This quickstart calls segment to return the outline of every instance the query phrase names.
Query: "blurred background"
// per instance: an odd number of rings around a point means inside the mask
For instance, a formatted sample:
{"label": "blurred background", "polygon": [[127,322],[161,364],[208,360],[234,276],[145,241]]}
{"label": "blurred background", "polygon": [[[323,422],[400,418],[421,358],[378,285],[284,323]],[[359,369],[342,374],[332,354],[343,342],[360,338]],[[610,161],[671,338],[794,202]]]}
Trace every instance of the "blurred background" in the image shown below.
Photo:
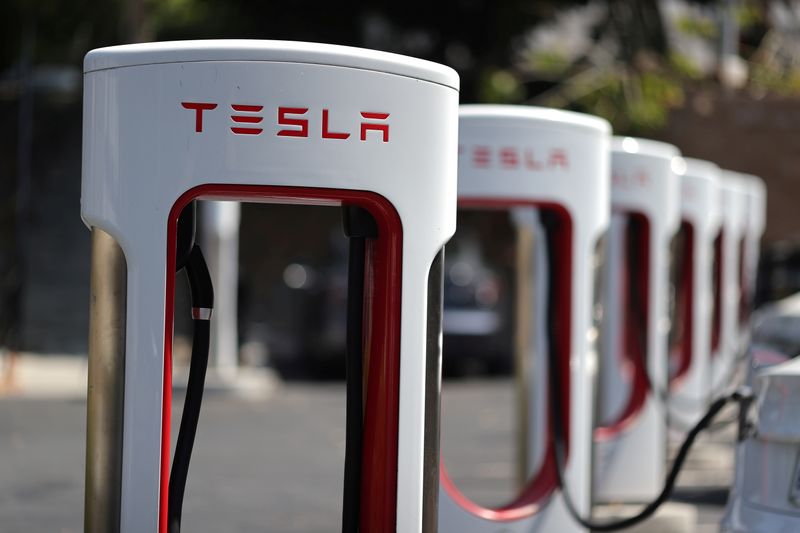
{"label": "blurred background", "polygon": [[[676,144],[685,155],[713,160],[722,167],[762,176],[769,187],[769,210],[758,296],[759,304],[800,290],[800,226],[795,224],[794,199],[800,194],[798,132],[800,125],[800,2],[789,0],[718,0],[510,1],[470,0],[383,2],[255,2],[243,0],[3,0],[0,9],[0,345],[41,354],[86,354],[90,235],[79,219],[82,58],[91,48],[140,41],[205,38],[291,39],[351,45],[395,52],[444,63],[458,70],[462,81],[461,101],[545,105],[596,114],[611,120],[616,133],[644,136]],[[343,330],[323,303],[342,297],[345,257],[338,212],[321,209],[309,218],[296,208],[245,205],[242,210],[239,255],[239,358],[253,365],[274,364],[287,376],[303,372],[303,357],[325,357]],[[445,326],[466,367],[447,371],[502,370],[504,365],[478,359],[511,349],[504,333],[512,303],[508,288],[512,242],[486,238],[504,221],[488,215],[463,218],[449,256],[447,307],[464,311]],[[472,347],[458,339],[462,320],[479,321],[498,341]],[[298,324],[314,324],[316,330],[327,331],[327,341],[306,338]],[[311,236],[302,250],[292,245],[300,234]]]}

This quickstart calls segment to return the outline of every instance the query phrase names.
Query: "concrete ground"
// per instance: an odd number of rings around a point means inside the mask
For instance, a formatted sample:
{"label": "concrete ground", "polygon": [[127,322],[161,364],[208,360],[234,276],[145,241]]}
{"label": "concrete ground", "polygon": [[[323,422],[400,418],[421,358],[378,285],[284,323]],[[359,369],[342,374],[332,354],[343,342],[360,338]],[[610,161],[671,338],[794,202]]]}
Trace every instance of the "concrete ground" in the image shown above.
{"label": "concrete ground", "polygon": [[[278,386],[267,399],[248,399],[213,391],[206,397],[184,505],[184,531],[195,533],[228,531],[237,532],[325,533],[340,529],[340,492],[344,443],[344,389],[340,383],[291,383]],[[51,394],[21,394],[0,399],[0,531],[7,533],[53,532],[76,533],[82,530],[85,402],[79,394],[56,396]],[[483,504],[498,504],[508,499],[513,492],[511,433],[512,413],[508,379],[445,381],[443,404],[443,453],[452,476],[466,494]],[[693,453],[675,499],[698,509],[697,533],[714,532],[721,516],[730,475],[732,449],[729,434],[714,436]]]}

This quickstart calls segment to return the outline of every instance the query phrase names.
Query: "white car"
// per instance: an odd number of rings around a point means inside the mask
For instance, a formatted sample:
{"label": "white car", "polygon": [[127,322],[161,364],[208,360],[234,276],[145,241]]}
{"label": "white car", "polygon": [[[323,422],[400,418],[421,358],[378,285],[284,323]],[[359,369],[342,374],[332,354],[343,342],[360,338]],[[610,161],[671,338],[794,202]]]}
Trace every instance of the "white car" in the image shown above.
{"label": "white car", "polygon": [[737,445],[735,480],[721,526],[722,533],[794,533],[800,530],[800,359],[794,359],[778,364],[769,365],[769,359],[776,361],[779,353],[755,349],[754,363],[762,367],[754,373],[753,386],[756,393],[755,416],[749,423],[745,438]]}

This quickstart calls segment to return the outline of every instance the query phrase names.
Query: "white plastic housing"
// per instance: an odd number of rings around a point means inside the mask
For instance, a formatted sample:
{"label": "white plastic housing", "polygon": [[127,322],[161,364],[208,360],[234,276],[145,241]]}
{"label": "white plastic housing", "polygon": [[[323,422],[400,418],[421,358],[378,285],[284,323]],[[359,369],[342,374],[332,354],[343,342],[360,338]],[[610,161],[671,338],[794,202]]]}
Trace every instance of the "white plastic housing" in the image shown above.
{"label": "white plastic housing", "polygon": [[[609,124],[600,118],[568,112],[530,107],[481,105],[461,106],[459,129],[459,165],[458,190],[460,206],[487,209],[555,208],[563,212],[572,224],[570,249],[572,272],[570,286],[569,417],[570,437],[566,479],[581,514],[589,516],[591,494],[591,461],[594,384],[596,373],[596,333],[592,319],[595,247],[607,228],[609,217]],[[562,532],[583,531],[567,514],[560,491],[556,490],[539,499],[517,502],[501,510],[485,508],[469,500],[447,479],[443,479],[440,495],[439,531],[443,533],[468,532],[475,533],[554,531]],[[546,383],[546,354],[531,348],[529,358],[539,373],[530,378],[540,394]],[[529,428],[547,428],[541,403],[537,405],[531,396]],[[532,437],[531,464],[544,460],[536,452],[542,448],[543,434]]]}
{"label": "white plastic housing", "polygon": [[157,532],[169,451],[162,457],[169,426],[169,356],[172,317],[164,314],[171,305],[171,273],[168,227],[176,221],[175,207],[193,198],[336,205],[345,197],[369,197],[399,222],[400,269],[392,275],[402,288],[399,305],[399,413],[397,423],[396,531],[420,532],[422,517],[423,436],[427,295],[428,274],[432,260],[455,229],[458,76],[453,70],[436,64],[392,54],[328,45],[263,41],[190,41],[110,47],[89,52],[85,60],[83,171],[81,207],[84,223],[110,233],[121,245],[127,261],[127,318],[121,532]]}
{"label": "white plastic housing", "polygon": [[747,326],[746,330],[747,336],[745,340],[749,342],[750,325],[750,314],[752,310],[755,295],[761,244],[761,240],[765,230],[767,210],[767,191],[765,182],[757,176],[746,174],[741,174],[747,191],[748,204],[747,209],[747,225],[744,240],[745,247],[744,252],[744,274],[742,279],[744,294],[744,314],[740,317]]}
{"label": "white plastic housing", "polygon": [[743,343],[742,332],[739,321],[740,313],[741,286],[744,242],[747,231],[749,201],[747,191],[747,182],[740,174],[724,170],[722,172],[720,192],[722,207],[721,297],[720,320],[720,332],[717,350],[712,350],[712,378],[711,389],[713,398],[735,385],[736,365],[746,347]]}
{"label": "white plastic housing", "polygon": [[[680,191],[683,163],[678,149],[671,145],[651,140],[618,137],[612,140],[611,222],[607,243],[605,319],[601,354],[600,426],[595,432],[595,500],[602,502],[632,502],[649,501],[657,495],[664,481],[666,453],[666,407],[663,395],[667,387],[667,353],[670,318],[669,312],[670,254],[671,243],[680,223]],[[643,235],[640,245],[646,249],[637,251],[647,260],[635,259],[639,272],[628,272],[629,252],[626,231],[634,216],[638,218]],[[646,339],[645,345],[637,349],[623,339],[642,329],[645,336],[635,335],[636,341]],[[642,310],[631,309],[629,291],[642,292],[637,300]],[[647,294],[634,286],[637,279],[643,279]],[[647,319],[636,323],[643,312]]]}
{"label": "white plastic housing", "polygon": [[713,298],[713,256],[714,242],[719,233],[722,219],[719,185],[721,171],[717,165],[707,161],[689,158],[685,158],[686,169],[681,179],[681,209],[683,223],[690,225],[693,236],[691,253],[692,269],[692,287],[688,304],[691,308],[691,324],[683,324],[685,335],[690,335],[690,356],[688,368],[672,382],[670,387],[669,408],[670,422],[682,429],[689,429],[704,414],[709,404],[711,391],[711,345]]}

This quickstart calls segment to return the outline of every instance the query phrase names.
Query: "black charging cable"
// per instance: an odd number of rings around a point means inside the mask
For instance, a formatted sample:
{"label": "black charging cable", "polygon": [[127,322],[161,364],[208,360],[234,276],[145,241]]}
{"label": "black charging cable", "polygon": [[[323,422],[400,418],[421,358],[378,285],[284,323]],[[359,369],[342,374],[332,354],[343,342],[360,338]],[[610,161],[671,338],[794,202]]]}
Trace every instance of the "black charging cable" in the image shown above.
{"label": "black charging cable", "polygon": [[354,206],[343,206],[343,222],[344,232],[349,240],[346,341],[346,431],[343,494],[342,533],[355,533],[359,532],[360,516],[361,467],[363,440],[363,389],[364,317],[365,274],[367,240],[377,237],[377,226],[374,219],[365,209]]}
{"label": "black charging cable", "polygon": [[545,231],[548,254],[548,271],[550,275],[547,296],[547,328],[549,340],[549,361],[548,370],[549,378],[548,395],[550,404],[553,411],[549,417],[554,437],[553,458],[558,484],[568,513],[581,526],[594,531],[615,531],[631,527],[649,518],[671,495],[676,481],[691,448],[699,434],[708,427],[720,411],[731,402],[738,403],[742,411],[748,409],[754,396],[748,389],[743,389],[715,400],[704,415],[687,434],[671,467],[661,492],[654,500],[646,505],[635,515],[621,520],[598,522],[581,515],[575,504],[566,482],[567,431],[563,423],[564,406],[561,399],[560,379],[559,374],[560,365],[569,364],[569,361],[559,361],[560,345],[563,341],[558,334],[557,318],[559,305],[567,304],[558,300],[556,286],[559,265],[554,250],[557,229],[560,222],[557,215],[543,212],[541,218]]}
{"label": "black charging cable", "polygon": [[179,533],[181,526],[182,507],[189,465],[197,429],[201,407],[210,346],[210,320],[213,307],[213,286],[209,270],[199,247],[194,242],[194,206],[184,211],[179,219],[176,270],[185,269],[191,293],[193,336],[189,375],[183,411],[169,480],[168,495],[168,533]]}

